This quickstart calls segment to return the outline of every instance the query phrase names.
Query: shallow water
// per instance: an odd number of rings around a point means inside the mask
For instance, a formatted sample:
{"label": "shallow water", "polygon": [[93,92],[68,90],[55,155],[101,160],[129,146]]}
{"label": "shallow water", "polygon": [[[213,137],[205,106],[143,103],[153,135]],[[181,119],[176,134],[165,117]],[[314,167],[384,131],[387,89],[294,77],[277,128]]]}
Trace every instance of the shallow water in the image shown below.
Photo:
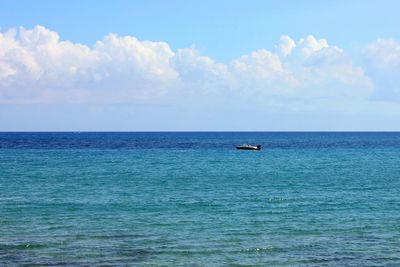
{"label": "shallow water", "polygon": [[[0,133],[0,266],[27,265],[75,265],[211,266],[400,266],[400,133],[223,133]],[[238,151],[233,146],[243,143],[262,144],[264,149],[260,151]]]}

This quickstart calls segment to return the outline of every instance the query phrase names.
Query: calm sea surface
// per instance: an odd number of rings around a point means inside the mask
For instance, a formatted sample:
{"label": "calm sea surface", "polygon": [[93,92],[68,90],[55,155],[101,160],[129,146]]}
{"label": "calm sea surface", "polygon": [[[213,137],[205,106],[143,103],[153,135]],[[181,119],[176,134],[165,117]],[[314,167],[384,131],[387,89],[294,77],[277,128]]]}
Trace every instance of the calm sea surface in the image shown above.
{"label": "calm sea surface", "polygon": [[[264,133],[204,132],[198,133],[0,133],[0,266],[41,266],[45,265],[98,266],[124,265],[147,266],[400,266],[400,133]],[[234,146],[243,143],[261,144],[264,149],[260,151],[239,151]]]}

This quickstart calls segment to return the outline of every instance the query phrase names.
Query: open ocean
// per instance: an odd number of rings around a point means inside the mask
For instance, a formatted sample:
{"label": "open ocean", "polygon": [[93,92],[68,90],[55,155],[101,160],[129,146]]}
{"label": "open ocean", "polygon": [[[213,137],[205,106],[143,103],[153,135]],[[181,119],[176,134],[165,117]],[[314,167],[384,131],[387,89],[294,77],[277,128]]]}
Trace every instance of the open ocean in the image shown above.
{"label": "open ocean", "polygon": [[[400,133],[280,132],[206,132],[144,133],[0,133],[0,266],[124,266],[128,265],[141,266],[400,266]],[[244,143],[262,144],[262,151],[239,151],[234,146]]]}

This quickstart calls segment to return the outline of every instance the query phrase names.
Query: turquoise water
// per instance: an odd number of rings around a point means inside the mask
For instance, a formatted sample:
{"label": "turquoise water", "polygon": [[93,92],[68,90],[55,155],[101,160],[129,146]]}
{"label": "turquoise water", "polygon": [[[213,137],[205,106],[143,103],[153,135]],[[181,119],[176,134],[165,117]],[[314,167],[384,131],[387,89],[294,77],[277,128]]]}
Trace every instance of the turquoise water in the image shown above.
{"label": "turquoise water", "polygon": [[[133,265],[138,266],[400,266],[400,133],[0,133],[0,266],[64,265],[81,266]],[[233,146],[247,142],[264,145],[261,151],[238,151]]]}

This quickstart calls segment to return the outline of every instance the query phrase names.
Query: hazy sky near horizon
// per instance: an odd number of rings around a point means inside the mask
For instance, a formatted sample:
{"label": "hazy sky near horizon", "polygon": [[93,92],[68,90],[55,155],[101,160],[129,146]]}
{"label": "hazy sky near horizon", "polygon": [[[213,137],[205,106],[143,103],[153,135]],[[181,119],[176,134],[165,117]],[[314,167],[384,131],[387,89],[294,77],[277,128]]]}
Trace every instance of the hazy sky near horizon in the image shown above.
{"label": "hazy sky near horizon", "polygon": [[399,1],[174,1],[75,1],[0,1],[0,131],[110,131],[207,130],[400,130],[400,30]]}

